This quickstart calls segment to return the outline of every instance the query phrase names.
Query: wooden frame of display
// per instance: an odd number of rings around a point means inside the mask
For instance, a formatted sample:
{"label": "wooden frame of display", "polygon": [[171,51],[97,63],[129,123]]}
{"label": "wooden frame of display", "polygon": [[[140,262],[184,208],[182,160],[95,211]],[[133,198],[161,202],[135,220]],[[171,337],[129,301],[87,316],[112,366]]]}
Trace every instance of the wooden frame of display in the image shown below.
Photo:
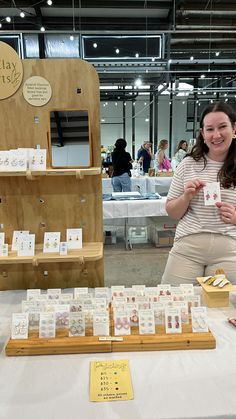
{"label": "wooden frame of display", "polygon": [[126,336],[120,341],[115,338],[104,338],[104,340],[99,340],[99,337],[92,336],[76,337],[68,337],[68,331],[58,331],[56,338],[50,339],[38,339],[36,332],[31,332],[29,339],[14,340],[10,339],[7,344],[5,351],[7,356],[49,355],[55,354],[94,353],[148,351],[175,350],[210,349],[215,349],[216,343],[214,336],[210,331],[205,333],[191,333],[191,325],[182,325],[183,333],[179,334],[166,334],[164,331],[164,326],[156,326],[156,334],[152,335],[139,335],[137,329],[132,330],[132,335]]}
{"label": "wooden frame of display", "polygon": [[[36,148],[47,149],[47,169],[43,171],[9,172],[0,172],[0,209],[1,231],[5,231],[5,242],[11,245],[13,230],[28,230],[36,235],[36,248],[42,246],[45,231],[61,231],[61,241],[66,241],[66,228],[83,228],[83,248],[77,253],[64,256],[43,254],[37,250],[34,258],[18,258],[10,253],[9,258],[0,258],[0,290],[13,289],[39,288],[43,289],[56,287],[60,288],[82,286],[96,287],[104,285],[102,210],[102,194],[100,146],[100,97],[98,76],[93,66],[82,60],[77,59],[33,60],[22,60],[24,76],[21,86],[11,97],[1,100],[0,126],[1,142],[1,151],[20,148]],[[55,109],[87,110],[89,116],[90,156],[91,168],[51,168],[50,163],[50,151],[48,147],[50,112]],[[35,75],[40,76],[49,81],[52,91],[51,99],[43,106],[33,106],[25,100],[22,93],[24,82]]]}

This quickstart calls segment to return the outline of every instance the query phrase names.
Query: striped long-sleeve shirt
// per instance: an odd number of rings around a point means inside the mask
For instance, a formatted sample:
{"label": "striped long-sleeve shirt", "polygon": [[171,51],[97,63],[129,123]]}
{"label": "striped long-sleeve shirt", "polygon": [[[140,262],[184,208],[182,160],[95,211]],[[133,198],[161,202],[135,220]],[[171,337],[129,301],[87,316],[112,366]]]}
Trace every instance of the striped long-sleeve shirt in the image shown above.
{"label": "striped long-sleeve shirt", "polygon": [[[215,206],[205,206],[204,201],[204,193],[202,188],[193,198],[190,202],[188,209],[184,215],[179,221],[176,232],[175,239],[191,234],[206,232],[218,233],[229,236],[236,240],[236,225],[228,224],[224,223],[220,218],[219,213],[219,209]],[[184,187],[189,180],[200,179],[206,182],[217,182],[217,175],[223,163],[210,160],[207,156],[207,164],[205,168],[203,159],[197,162],[190,157],[186,157],[179,165],[177,168],[172,181],[167,198],[171,200],[180,197],[184,192]],[[233,204],[236,208],[236,190],[233,186],[229,189],[225,189],[221,187],[221,202],[227,202]]]}

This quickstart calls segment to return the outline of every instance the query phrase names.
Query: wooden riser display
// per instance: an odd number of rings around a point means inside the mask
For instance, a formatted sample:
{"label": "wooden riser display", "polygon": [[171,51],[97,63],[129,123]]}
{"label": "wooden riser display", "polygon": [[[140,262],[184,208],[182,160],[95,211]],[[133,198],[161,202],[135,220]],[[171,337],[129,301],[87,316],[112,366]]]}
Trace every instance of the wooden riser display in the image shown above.
{"label": "wooden riser display", "polygon": [[31,332],[29,339],[25,340],[14,340],[10,339],[5,349],[6,355],[12,356],[46,355],[63,354],[96,353],[121,352],[176,350],[205,349],[214,349],[217,345],[214,337],[210,331],[206,333],[191,333],[191,325],[184,325],[182,334],[168,334],[164,333],[164,326],[156,326],[156,335],[141,335],[137,334],[137,329],[131,332],[135,334],[123,337],[123,341],[100,341],[98,337],[93,336],[77,337],[68,337],[68,331],[63,331],[57,332],[57,337],[53,339],[40,339],[36,336],[36,332]]}

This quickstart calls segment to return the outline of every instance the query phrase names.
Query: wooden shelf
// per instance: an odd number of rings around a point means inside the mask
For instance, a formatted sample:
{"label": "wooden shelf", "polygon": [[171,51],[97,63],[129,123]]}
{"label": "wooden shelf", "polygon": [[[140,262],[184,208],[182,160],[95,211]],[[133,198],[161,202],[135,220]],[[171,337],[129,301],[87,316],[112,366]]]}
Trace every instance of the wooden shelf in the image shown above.
{"label": "wooden shelf", "polygon": [[189,326],[184,333],[178,334],[173,334],[157,333],[153,335],[141,335],[135,334],[123,337],[123,341],[100,341],[98,337],[93,336],[75,337],[68,337],[68,331],[58,331],[56,338],[50,339],[41,339],[36,336],[36,332],[31,332],[28,340],[9,340],[5,349],[6,355],[11,356],[45,355],[54,354],[94,353],[119,352],[146,351],[175,350],[210,349],[215,349],[216,345],[215,339],[211,332],[203,333],[197,333],[187,332]]}
{"label": "wooden shelf", "polygon": [[25,171],[5,171],[7,172],[0,171],[0,177],[15,177],[20,176],[25,177],[28,179],[34,179],[35,177],[44,176],[76,176],[76,178],[83,178],[84,176],[97,175],[101,174],[101,168],[99,167],[92,167],[88,168],[81,168],[75,169],[77,168],[65,169],[54,169],[50,168],[43,171],[33,171],[29,170]]}
{"label": "wooden shelf", "polygon": [[0,257],[0,264],[32,264],[36,266],[40,263],[50,263],[77,262],[81,263],[95,261],[99,260],[103,258],[103,242],[93,242],[91,243],[83,243],[83,248],[76,250],[69,250],[67,256],[61,256],[57,253],[43,253],[42,249],[43,249],[42,245],[37,245],[35,255],[36,256],[18,257],[15,252],[10,251],[8,257]]}

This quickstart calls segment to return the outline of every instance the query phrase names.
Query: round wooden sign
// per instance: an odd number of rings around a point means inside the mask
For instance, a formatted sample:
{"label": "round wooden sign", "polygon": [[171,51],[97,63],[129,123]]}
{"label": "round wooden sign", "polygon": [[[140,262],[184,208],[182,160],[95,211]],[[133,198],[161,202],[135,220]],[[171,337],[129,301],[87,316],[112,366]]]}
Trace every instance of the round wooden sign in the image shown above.
{"label": "round wooden sign", "polygon": [[13,95],[19,88],[21,84],[23,76],[23,69],[22,62],[20,58],[14,49],[4,42],[0,42],[0,99],[4,99],[9,97]]}
{"label": "round wooden sign", "polygon": [[44,78],[40,76],[33,76],[26,80],[23,86],[23,95],[26,101],[33,106],[39,107],[45,105],[50,99],[52,94],[52,90],[49,82]]}

